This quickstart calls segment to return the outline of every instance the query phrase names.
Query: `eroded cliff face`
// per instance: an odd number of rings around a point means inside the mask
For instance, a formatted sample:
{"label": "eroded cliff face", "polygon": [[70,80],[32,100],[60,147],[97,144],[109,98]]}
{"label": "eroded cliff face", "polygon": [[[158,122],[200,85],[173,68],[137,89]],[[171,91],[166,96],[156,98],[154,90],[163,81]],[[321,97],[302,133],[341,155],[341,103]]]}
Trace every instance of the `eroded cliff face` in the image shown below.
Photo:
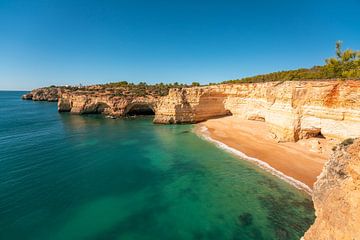
{"label": "eroded cliff face", "polygon": [[314,187],[313,194],[314,205],[316,212],[316,218],[315,222],[307,232],[304,237],[305,240],[356,240],[360,239],[360,139],[356,139],[351,145],[346,146],[343,144],[338,145],[330,159],[326,164]]}
{"label": "eroded cliff face", "polygon": [[262,121],[266,122],[274,138],[280,141],[296,141],[303,138],[307,138],[316,136],[342,140],[347,138],[360,136],[360,90],[360,81],[296,81],[292,82],[278,82],[231,84],[179,89],[171,89],[168,95],[160,99],[158,104],[154,123],[193,123],[224,115],[231,114],[245,119]]}
{"label": "eroded cliff face", "polygon": [[95,113],[102,114],[114,117],[120,117],[125,115],[134,110],[141,113],[142,109],[144,113],[148,113],[150,111],[154,111],[158,97],[150,95],[143,97],[119,96],[115,96],[112,94],[106,92],[102,93],[85,91],[77,91],[75,92],[71,92],[63,93],[59,99],[58,104],[58,110],[61,112],[70,112],[76,114],[88,114]]}
{"label": "eroded cliff face", "polygon": [[120,117],[126,115],[128,111],[134,108],[154,111],[155,115],[154,122],[166,124],[170,123],[194,123],[217,117],[228,115],[234,115],[243,119],[262,121],[266,123],[273,137],[279,141],[295,141],[312,137],[323,137],[339,141],[348,138],[360,137],[360,81],[299,81],[233,84],[224,84],[202,87],[180,88],[171,88],[167,96],[162,97],[156,94],[147,92],[141,97],[125,88],[121,89],[116,89],[107,88],[97,85],[74,89],[62,88],[47,88],[35,90],[22,97],[26,99],[54,101],[58,100],[58,111],[66,111],[78,114],[100,113],[116,117]]}
{"label": "eroded cliff face", "polygon": [[224,116],[230,114],[229,110],[226,109],[224,104],[226,99],[228,96],[225,92],[223,86],[211,86],[207,87],[179,88],[170,89],[169,94],[166,96],[161,98],[157,104],[157,109],[154,121],[156,123],[194,123],[206,120],[215,117]]}

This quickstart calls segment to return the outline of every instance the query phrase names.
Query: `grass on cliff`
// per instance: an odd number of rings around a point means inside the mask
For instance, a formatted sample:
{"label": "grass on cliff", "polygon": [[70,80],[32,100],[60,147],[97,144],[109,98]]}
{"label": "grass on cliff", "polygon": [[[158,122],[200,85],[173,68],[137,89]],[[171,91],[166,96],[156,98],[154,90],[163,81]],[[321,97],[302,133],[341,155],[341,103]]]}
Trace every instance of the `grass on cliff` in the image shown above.
{"label": "grass on cliff", "polygon": [[122,94],[127,95],[144,96],[149,95],[164,96],[168,94],[170,88],[178,88],[194,86],[199,86],[200,84],[196,82],[193,82],[192,85],[182,84],[176,83],[178,82],[168,84],[160,83],[150,85],[144,82],[141,82],[137,84],[131,83],[129,83],[125,81],[120,81],[122,82],[115,82],[109,83],[102,85],[101,86],[107,89],[122,89],[125,91],[119,94],[121,95]]}
{"label": "grass on cliff", "polygon": [[336,44],[336,56],[325,60],[325,65],[321,66],[315,66],[309,69],[303,68],[295,70],[283,71],[276,72],[239,79],[231,80],[224,81],[223,83],[239,83],[246,82],[250,83],[257,82],[280,81],[306,80],[319,79],[360,79],[360,51],[354,51],[350,49],[343,51],[342,48],[342,42],[338,41]]}
{"label": "grass on cliff", "polygon": [[171,83],[166,84],[162,83],[152,84],[148,84],[144,82],[141,82],[137,84],[131,83],[124,81],[120,81],[118,82],[114,82],[103,84],[92,85],[86,86],[56,86],[52,85],[43,89],[56,89],[60,88],[66,90],[74,92],[82,93],[86,92],[87,93],[106,93],[113,96],[135,96],[137,97],[153,95],[154,96],[164,96],[168,94],[170,88],[179,88],[195,86],[200,86],[200,83],[194,82],[190,85],[187,84]]}

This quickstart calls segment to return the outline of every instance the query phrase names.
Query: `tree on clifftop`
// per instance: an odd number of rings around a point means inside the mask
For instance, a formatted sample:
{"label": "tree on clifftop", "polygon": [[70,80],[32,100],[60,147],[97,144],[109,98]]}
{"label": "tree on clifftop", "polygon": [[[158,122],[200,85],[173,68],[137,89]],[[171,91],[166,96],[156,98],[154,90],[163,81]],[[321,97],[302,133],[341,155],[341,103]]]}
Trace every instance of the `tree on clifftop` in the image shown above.
{"label": "tree on clifftop", "polygon": [[336,45],[336,57],[332,58],[326,59],[326,64],[324,68],[325,72],[329,77],[350,78],[360,78],[360,51],[353,51],[352,49],[348,49],[344,51],[342,51],[342,42],[337,40]]}
{"label": "tree on clifftop", "polygon": [[342,42],[337,40],[336,45],[336,56],[325,60],[326,64],[322,66],[315,66],[311,68],[307,69],[302,68],[296,70],[282,71],[276,72],[233,80],[224,81],[223,83],[252,82],[284,81],[303,80],[326,79],[356,79],[360,80],[360,51],[355,51],[351,49],[348,49],[344,51],[342,49]]}

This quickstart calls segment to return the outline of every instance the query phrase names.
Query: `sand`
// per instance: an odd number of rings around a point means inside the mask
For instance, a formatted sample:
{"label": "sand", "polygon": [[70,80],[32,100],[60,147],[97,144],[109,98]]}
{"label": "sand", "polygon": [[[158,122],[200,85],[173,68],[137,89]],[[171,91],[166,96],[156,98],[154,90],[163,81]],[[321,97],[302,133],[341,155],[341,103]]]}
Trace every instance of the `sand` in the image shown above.
{"label": "sand", "polygon": [[270,133],[267,128],[266,123],[258,121],[243,120],[233,116],[216,119],[212,119],[199,124],[199,127],[205,126],[208,130],[208,133],[211,138],[239,151],[250,157],[255,158],[267,163],[273,168],[288,176],[305,184],[312,189],[313,185],[321,171],[325,162],[329,157],[329,153],[321,153],[313,151],[306,145],[293,142],[279,143],[271,137]]}

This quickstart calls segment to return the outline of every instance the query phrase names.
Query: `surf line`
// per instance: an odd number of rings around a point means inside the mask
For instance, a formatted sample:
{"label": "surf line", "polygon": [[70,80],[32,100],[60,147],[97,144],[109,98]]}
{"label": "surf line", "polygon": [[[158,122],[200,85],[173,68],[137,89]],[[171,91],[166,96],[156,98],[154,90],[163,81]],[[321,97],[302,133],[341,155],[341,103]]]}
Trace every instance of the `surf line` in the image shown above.
{"label": "surf line", "polygon": [[214,143],[217,147],[222,149],[240,158],[250,162],[254,163],[261,168],[266,171],[286,182],[298,189],[303,191],[310,195],[312,194],[312,189],[304,183],[291,177],[276,169],[271,166],[267,163],[259,159],[248,156],[244,153],[227,145],[224,143],[214,139],[210,137],[210,134],[206,126],[201,126],[201,125],[194,128],[194,132],[200,137],[210,142]]}

